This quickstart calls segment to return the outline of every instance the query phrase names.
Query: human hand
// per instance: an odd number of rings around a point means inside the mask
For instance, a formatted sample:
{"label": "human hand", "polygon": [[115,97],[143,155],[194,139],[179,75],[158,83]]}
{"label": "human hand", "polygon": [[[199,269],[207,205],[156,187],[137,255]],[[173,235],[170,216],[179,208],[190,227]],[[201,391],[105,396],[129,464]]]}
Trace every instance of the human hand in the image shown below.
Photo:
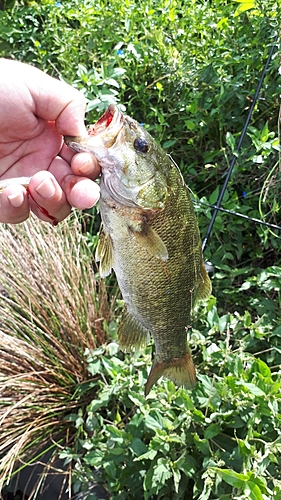
{"label": "human hand", "polygon": [[[61,221],[69,214],[72,206],[82,209],[89,208],[95,204],[99,197],[99,187],[94,181],[101,171],[95,158],[87,153],[74,154],[64,143],[63,135],[79,136],[87,134],[84,124],[85,100],[81,93],[65,83],[51,77],[34,67],[15,61],[0,59],[0,180],[15,177],[32,176],[29,186],[30,198],[23,186],[13,184],[5,189],[0,197],[0,222],[19,223],[29,216],[30,209],[43,220],[50,220],[43,212],[48,213],[56,220]],[[43,208],[42,212],[38,206]]]}

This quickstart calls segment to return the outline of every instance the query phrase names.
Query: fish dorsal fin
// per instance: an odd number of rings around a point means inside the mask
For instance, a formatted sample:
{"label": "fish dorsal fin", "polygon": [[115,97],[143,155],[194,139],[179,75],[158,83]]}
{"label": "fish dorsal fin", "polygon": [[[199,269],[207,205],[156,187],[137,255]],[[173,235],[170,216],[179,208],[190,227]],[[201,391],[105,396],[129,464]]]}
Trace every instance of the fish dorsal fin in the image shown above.
{"label": "fish dorsal fin", "polygon": [[150,338],[149,331],[143,327],[137,319],[131,314],[126,310],[125,310],[122,316],[121,322],[118,331],[118,342],[122,350],[126,352],[135,349],[137,349],[146,345]]}
{"label": "fish dorsal fin", "polygon": [[164,261],[168,260],[168,252],[165,244],[155,230],[150,226],[148,222],[142,222],[141,228],[132,226],[129,226],[129,230],[133,233],[138,242],[141,247],[145,248],[148,253],[154,257],[158,258]]}
{"label": "fish dorsal fin", "polygon": [[112,270],[113,264],[113,246],[111,238],[109,234],[102,231],[99,236],[98,244],[96,249],[95,258],[96,262],[100,262],[99,271],[101,278],[104,278],[110,274]]}
{"label": "fish dorsal fin", "polygon": [[196,294],[196,300],[202,300],[207,298],[211,293],[212,289],[212,285],[208,274],[205,267],[204,263],[202,261],[200,271],[200,281]]}

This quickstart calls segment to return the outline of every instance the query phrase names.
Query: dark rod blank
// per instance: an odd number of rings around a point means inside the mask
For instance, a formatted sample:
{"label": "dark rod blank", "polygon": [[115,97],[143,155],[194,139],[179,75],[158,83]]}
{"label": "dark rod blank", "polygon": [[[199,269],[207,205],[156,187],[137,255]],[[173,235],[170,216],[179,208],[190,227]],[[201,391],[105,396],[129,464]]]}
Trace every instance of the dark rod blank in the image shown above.
{"label": "dark rod blank", "polygon": [[202,249],[203,253],[206,248],[214,223],[224,195],[235,164],[243,141],[255,106],[258,99],[259,94],[263,81],[274,51],[276,47],[278,36],[276,36],[270,50],[267,60],[263,69],[257,89],[255,94],[244,126],[236,149],[232,157],[231,163],[228,171],[216,205],[204,239],[202,243]]}

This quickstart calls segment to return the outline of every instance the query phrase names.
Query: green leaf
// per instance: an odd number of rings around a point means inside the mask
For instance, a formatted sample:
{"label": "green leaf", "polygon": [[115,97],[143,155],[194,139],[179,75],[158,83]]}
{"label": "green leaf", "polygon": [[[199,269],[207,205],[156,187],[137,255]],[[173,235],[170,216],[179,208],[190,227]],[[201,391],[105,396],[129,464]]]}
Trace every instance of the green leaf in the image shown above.
{"label": "green leaf", "polygon": [[191,131],[195,129],[195,122],[192,120],[185,120],[185,125],[187,128],[187,129]]}
{"label": "green leaf", "polygon": [[101,371],[100,366],[101,368],[101,363],[99,359],[97,359],[92,361],[91,361],[88,366],[88,370],[91,375],[95,375]]}
{"label": "green leaf", "polygon": [[137,458],[134,459],[135,461],[148,460],[152,461],[156,456],[158,452],[157,450],[152,449],[141,455]]}
{"label": "green leaf", "polygon": [[217,186],[215,190],[212,193],[209,198],[209,203],[212,205],[214,205],[217,201],[219,194],[219,186]]}
{"label": "green leaf", "polygon": [[251,480],[247,482],[247,486],[249,490],[249,494],[248,492],[249,497],[247,497],[251,500],[264,500],[264,497],[258,485],[253,482]]}
{"label": "green leaf", "polygon": [[110,78],[114,78],[124,75],[126,73],[126,69],[118,67],[114,68],[110,75],[112,77]]}
{"label": "green leaf", "polygon": [[240,385],[246,387],[249,391],[252,394],[259,397],[263,397],[266,395],[264,391],[263,391],[253,383],[249,383],[242,381],[237,381],[236,385]]}
{"label": "green leaf", "polygon": [[174,462],[174,467],[179,469],[188,477],[193,477],[193,476],[196,472],[197,465],[198,465],[196,460],[195,459],[192,455],[188,455],[185,451],[178,460]]}
{"label": "green leaf", "polygon": [[268,140],[269,134],[268,122],[267,121],[261,132],[260,137],[263,142],[266,142]]}
{"label": "green leaf", "polygon": [[169,140],[163,143],[163,147],[164,149],[168,149],[175,145],[175,144],[177,141],[177,139],[173,139]]}
{"label": "green leaf", "polygon": [[232,152],[234,152],[235,148],[235,139],[233,135],[229,132],[227,132],[226,135],[226,141]]}
{"label": "green leaf", "polygon": [[97,467],[101,465],[103,461],[104,457],[104,455],[101,451],[97,450],[93,451],[91,451],[85,455],[85,456],[83,459],[84,462],[89,465],[93,467]]}
{"label": "green leaf", "polygon": [[179,486],[181,478],[181,474],[179,470],[175,470],[173,467],[173,475],[175,490],[175,491],[177,494],[179,490]]}
{"label": "green leaf", "polygon": [[129,449],[131,449],[133,453],[139,457],[142,456],[142,457],[146,454],[147,450],[147,446],[138,438],[133,438],[133,439],[129,447]]}
{"label": "green leaf", "polygon": [[209,455],[210,453],[210,448],[207,439],[201,439],[196,433],[194,436],[194,441],[197,448],[204,455]]}
{"label": "green leaf", "polygon": [[246,474],[246,475],[238,473],[230,469],[225,469],[213,468],[226,483],[234,487],[235,488],[244,488],[245,484],[248,480],[250,475],[250,473]]}
{"label": "green leaf", "polygon": [[140,407],[144,405],[146,401],[145,397],[140,393],[138,394],[134,392],[130,393],[128,394],[130,395],[128,395],[130,399],[136,406]]}
{"label": "green leaf", "polygon": [[145,419],[145,423],[146,427],[155,431],[155,429],[162,429],[162,425],[155,419],[152,416],[148,415],[147,415]]}
{"label": "green leaf", "polygon": [[260,359],[258,359],[257,362],[258,368],[260,373],[265,377],[271,378],[271,371],[269,367],[265,362]]}
{"label": "green leaf", "polygon": [[212,424],[208,426],[204,432],[204,438],[209,440],[210,439],[215,436],[221,432],[221,426],[218,424]]}
{"label": "green leaf", "polygon": [[234,14],[234,17],[236,17],[240,15],[242,13],[256,7],[256,5],[255,0],[251,1],[245,0],[235,0],[241,4],[241,5],[238,6]]}
{"label": "green leaf", "polygon": [[225,330],[226,331],[228,324],[229,324],[230,316],[229,314],[225,314],[219,318],[218,325],[219,330],[222,334]]}
{"label": "green leaf", "polygon": [[114,480],[116,476],[116,466],[114,462],[112,461],[108,461],[110,462],[103,462],[103,468],[108,476],[111,480]]}
{"label": "green leaf", "polygon": [[169,463],[165,463],[163,459],[154,469],[153,480],[154,485],[155,485],[159,484],[164,485],[168,478],[172,477],[172,472],[169,466]]}

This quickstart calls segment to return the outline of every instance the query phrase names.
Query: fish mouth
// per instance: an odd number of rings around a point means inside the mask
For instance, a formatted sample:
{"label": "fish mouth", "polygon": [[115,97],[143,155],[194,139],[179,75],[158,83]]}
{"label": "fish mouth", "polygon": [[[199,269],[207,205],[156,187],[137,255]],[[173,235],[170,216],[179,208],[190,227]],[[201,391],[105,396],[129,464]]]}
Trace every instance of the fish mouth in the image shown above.
{"label": "fish mouth", "polygon": [[116,139],[116,137],[123,125],[124,117],[123,113],[119,110],[117,106],[113,104],[111,104],[104,113],[95,124],[89,127],[88,134],[91,138],[100,134],[106,135],[105,133],[108,128],[110,129],[110,133],[112,144]]}
{"label": "fish mouth", "polygon": [[118,142],[122,141],[123,134],[122,133],[124,122],[124,116],[122,112],[118,108],[115,104],[110,104],[110,105],[105,112],[94,125],[91,125],[88,130],[88,134],[89,142],[97,148],[102,147],[108,149],[115,145]]}
{"label": "fish mouth", "polygon": [[97,122],[89,127],[87,136],[80,137],[66,136],[64,138],[66,145],[76,152],[87,152],[91,153],[99,159],[100,154],[99,154],[102,149],[108,149],[115,144],[123,128],[124,120],[124,115],[115,104],[111,104]]}

